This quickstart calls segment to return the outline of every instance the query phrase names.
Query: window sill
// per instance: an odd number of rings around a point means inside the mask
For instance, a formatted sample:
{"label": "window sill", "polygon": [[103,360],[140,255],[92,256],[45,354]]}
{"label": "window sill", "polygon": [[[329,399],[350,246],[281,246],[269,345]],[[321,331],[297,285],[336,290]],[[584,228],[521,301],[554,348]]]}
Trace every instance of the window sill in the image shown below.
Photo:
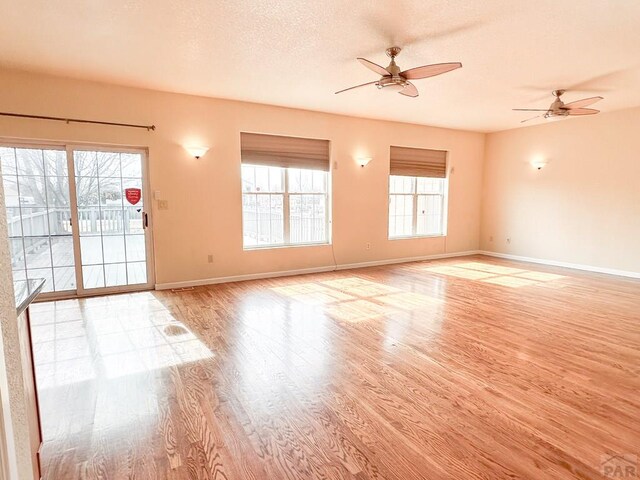
{"label": "window sill", "polygon": [[291,248],[310,247],[327,246],[331,246],[331,242],[318,242],[316,243],[292,244],[265,245],[243,247],[243,251],[252,251],[267,250],[284,249]]}
{"label": "window sill", "polygon": [[446,234],[434,234],[430,235],[412,235],[406,236],[388,237],[388,240],[392,241],[397,240],[421,239],[430,238],[443,238],[447,236]]}

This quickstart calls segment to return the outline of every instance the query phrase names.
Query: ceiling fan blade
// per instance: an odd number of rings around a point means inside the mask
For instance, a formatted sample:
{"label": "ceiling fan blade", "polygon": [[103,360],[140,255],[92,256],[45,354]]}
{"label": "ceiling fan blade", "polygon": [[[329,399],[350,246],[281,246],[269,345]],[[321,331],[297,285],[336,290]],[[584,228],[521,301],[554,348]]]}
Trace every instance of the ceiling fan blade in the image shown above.
{"label": "ceiling fan blade", "polygon": [[400,94],[411,97],[416,98],[419,94],[419,93],[416,87],[411,82],[407,82],[407,83],[404,89],[398,92]]}
{"label": "ceiling fan blade", "polygon": [[537,116],[526,119],[521,121],[520,123],[524,123],[537,118],[540,118],[540,115],[537,115]]}
{"label": "ceiling fan blade", "polygon": [[369,82],[351,87],[335,92],[335,94],[337,94],[350,90],[364,86],[374,84],[378,82],[377,80],[375,81]]}
{"label": "ceiling fan blade", "polygon": [[514,111],[538,111],[545,112],[549,110],[547,109],[511,109]]}
{"label": "ceiling fan blade", "polygon": [[457,62],[445,63],[422,66],[413,68],[400,73],[401,76],[407,79],[421,79],[436,76],[462,67],[462,63]]}
{"label": "ceiling fan blade", "polygon": [[600,111],[595,109],[585,108],[573,108],[568,110],[568,115],[572,116],[577,115],[591,115],[599,113]]}
{"label": "ceiling fan blade", "polygon": [[382,76],[385,76],[390,75],[390,72],[388,71],[383,67],[368,60],[359,57],[357,60],[366,67]]}
{"label": "ceiling fan blade", "polygon": [[603,99],[604,98],[600,96],[596,96],[564,104],[564,108],[571,109],[575,109],[585,107],[597,102],[598,101]]}

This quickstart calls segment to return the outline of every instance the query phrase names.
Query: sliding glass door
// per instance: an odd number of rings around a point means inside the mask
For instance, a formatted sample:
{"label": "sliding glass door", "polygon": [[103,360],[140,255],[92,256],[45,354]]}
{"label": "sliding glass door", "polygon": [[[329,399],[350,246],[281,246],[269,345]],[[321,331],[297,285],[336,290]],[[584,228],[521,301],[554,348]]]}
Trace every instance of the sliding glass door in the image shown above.
{"label": "sliding glass door", "polygon": [[116,292],[151,288],[153,284],[149,219],[145,207],[145,168],[146,156],[144,151],[86,149],[58,146],[44,147],[0,146],[0,154],[14,278],[46,278],[45,291],[54,296]]}
{"label": "sliding glass door", "polygon": [[68,168],[66,150],[58,148],[24,148],[0,147],[0,154],[6,209],[13,275],[15,279],[46,278],[45,292],[68,292],[76,289],[75,263],[73,249]]}
{"label": "sliding glass door", "polygon": [[118,287],[148,284],[146,235],[145,234],[147,218],[144,211],[143,156],[140,152],[124,152],[85,150],[75,150],[73,154],[77,205],[77,221],[79,234],[83,283],[83,288],[87,290],[105,287]]}

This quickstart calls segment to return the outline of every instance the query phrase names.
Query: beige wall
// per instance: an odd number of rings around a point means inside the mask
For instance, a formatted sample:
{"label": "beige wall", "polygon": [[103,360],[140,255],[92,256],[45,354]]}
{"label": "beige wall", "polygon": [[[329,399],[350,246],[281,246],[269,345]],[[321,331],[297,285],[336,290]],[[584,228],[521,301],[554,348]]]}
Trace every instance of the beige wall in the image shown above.
{"label": "beige wall", "polygon": [[[407,257],[474,250],[479,246],[481,186],[484,147],[484,134],[357,118],[216,99],[165,93],[0,70],[0,104],[5,111],[138,123],[154,123],[158,129],[154,132],[114,127],[71,124],[0,117],[0,136],[34,139],[145,146],[149,148],[151,190],[158,190],[169,203],[169,210],[153,210],[157,279],[158,284],[237,275],[327,266],[334,264],[330,246],[287,248],[244,252],[242,248],[240,163],[239,131],[249,131],[328,139],[331,144],[333,190],[333,240],[337,262],[343,264]],[[449,237],[388,241],[387,236],[388,178],[388,157],[390,144],[450,150],[450,165],[456,168],[450,179]],[[212,148],[207,155],[196,161],[183,148],[184,144],[207,145]],[[371,156],[374,160],[365,168],[356,166],[355,155]],[[207,263],[207,254],[213,254],[214,264]],[[372,246],[369,251],[364,248],[368,241]]]}
{"label": "beige wall", "polygon": [[[538,126],[500,132],[487,135],[484,172],[482,234],[481,245],[484,250],[611,269],[640,272],[640,107],[584,118],[557,121]],[[548,159],[550,164],[538,172],[527,162],[538,156]]]}

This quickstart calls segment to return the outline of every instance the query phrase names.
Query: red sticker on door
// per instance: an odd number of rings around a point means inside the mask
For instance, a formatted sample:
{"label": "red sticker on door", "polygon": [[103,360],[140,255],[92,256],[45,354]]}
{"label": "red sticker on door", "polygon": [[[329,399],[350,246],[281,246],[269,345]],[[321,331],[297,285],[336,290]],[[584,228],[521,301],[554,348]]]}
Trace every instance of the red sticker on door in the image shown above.
{"label": "red sticker on door", "polygon": [[141,189],[139,188],[129,188],[125,189],[125,196],[127,200],[130,204],[135,205],[140,201],[141,197]]}

